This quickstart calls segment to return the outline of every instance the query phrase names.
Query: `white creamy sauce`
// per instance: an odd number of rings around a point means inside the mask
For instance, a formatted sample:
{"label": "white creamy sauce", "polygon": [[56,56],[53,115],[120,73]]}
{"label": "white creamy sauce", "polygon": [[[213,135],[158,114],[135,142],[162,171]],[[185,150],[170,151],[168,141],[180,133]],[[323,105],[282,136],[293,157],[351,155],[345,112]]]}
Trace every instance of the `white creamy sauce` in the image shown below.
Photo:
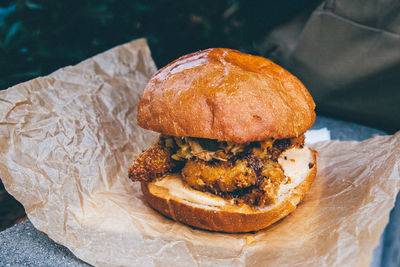
{"label": "white creamy sauce", "polygon": [[291,189],[297,186],[306,178],[308,174],[310,169],[308,164],[313,161],[311,151],[307,148],[300,149],[298,148],[292,148],[283,152],[278,159],[278,163],[282,166],[285,176],[290,177],[291,179],[291,183],[281,185],[279,191],[279,196],[283,196],[286,193]]}
{"label": "white creamy sauce", "polygon": [[177,175],[171,175],[161,180],[156,182],[155,185],[158,186],[163,187],[168,189],[171,195],[188,201],[194,203],[211,206],[222,206],[226,204],[226,200],[220,197],[212,196],[206,193],[188,188],[184,184],[181,178]]}
{"label": "white creamy sauce", "polygon": [[[233,200],[226,200],[220,197],[212,195],[208,193],[195,190],[185,185],[179,175],[171,175],[161,180],[155,182],[154,185],[168,190],[170,195],[184,200],[193,205],[213,210],[217,207],[234,204]],[[289,190],[294,188],[302,182],[307,176],[309,172],[309,168],[308,164],[312,161],[312,155],[310,150],[306,147],[302,149],[294,148],[286,150],[285,152],[281,154],[278,160],[282,167],[285,175],[291,178],[291,183],[281,185],[279,191],[279,197],[281,200]],[[271,208],[274,206],[268,206],[260,209],[264,210]],[[150,189],[152,191],[151,186]]]}

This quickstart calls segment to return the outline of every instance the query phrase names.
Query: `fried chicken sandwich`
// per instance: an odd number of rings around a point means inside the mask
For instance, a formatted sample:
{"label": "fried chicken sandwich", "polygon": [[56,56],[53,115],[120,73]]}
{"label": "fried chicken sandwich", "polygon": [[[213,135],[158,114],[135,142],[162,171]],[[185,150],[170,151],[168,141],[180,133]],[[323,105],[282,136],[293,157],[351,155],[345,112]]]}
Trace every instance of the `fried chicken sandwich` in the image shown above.
{"label": "fried chicken sandwich", "polygon": [[161,133],[159,140],[147,150],[140,154],[129,170],[129,179],[141,182],[141,188],[145,198],[151,207],[174,220],[202,229],[227,232],[246,232],[260,230],[283,218],[293,211],[309,190],[316,174],[316,153],[304,145],[304,132],[311,127],[315,119],[315,103],[306,88],[297,78],[281,67],[267,59],[242,53],[236,50],[216,48],[197,52],[179,58],[158,71],[146,85],[138,106],[138,123],[141,127]]}

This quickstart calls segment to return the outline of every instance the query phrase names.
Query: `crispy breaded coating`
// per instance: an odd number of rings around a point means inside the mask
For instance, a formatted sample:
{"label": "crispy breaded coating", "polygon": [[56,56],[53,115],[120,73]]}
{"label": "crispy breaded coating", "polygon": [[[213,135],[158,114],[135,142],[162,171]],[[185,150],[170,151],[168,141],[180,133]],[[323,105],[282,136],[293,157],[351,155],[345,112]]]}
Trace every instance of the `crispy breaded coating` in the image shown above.
{"label": "crispy breaded coating", "polygon": [[240,188],[248,187],[256,184],[257,176],[255,172],[248,164],[245,160],[238,160],[234,162],[229,161],[227,162],[222,161],[218,162],[208,162],[198,159],[193,160],[188,160],[185,166],[182,170],[182,177],[190,186],[196,189],[204,191],[206,190],[214,193],[223,192],[230,192]]}
{"label": "crispy breaded coating", "polygon": [[282,168],[279,163],[269,160],[262,163],[262,169],[261,174],[263,178],[262,182],[259,188],[263,193],[264,191],[263,201],[260,201],[260,205],[268,204],[272,204],[276,202],[280,185],[289,182],[290,178],[285,176]]}
{"label": "crispy breaded coating", "polygon": [[252,205],[263,206],[269,204],[275,203],[280,185],[288,182],[289,178],[285,176],[281,167],[277,162],[271,160],[268,156],[264,155],[264,158],[258,158],[253,154],[240,160],[225,162],[211,163],[200,160],[189,160],[186,164],[182,171],[182,177],[186,182],[191,187],[201,191],[206,191],[229,198],[233,197],[240,199],[245,203]]}
{"label": "crispy breaded coating", "polygon": [[291,147],[302,147],[304,144],[304,134],[296,138],[277,140],[268,140],[259,144],[259,146],[249,147],[246,153],[235,158],[231,158],[226,161],[206,161],[199,159],[189,159],[186,164],[181,173],[183,178],[189,186],[201,191],[207,191],[228,198],[235,198],[237,202],[242,202],[250,205],[261,206],[272,204],[276,202],[280,185],[290,182],[288,177],[285,176],[282,168],[276,160],[282,152]]}
{"label": "crispy breaded coating", "polygon": [[275,140],[271,139],[261,142],[250,143],[242,147],[239,153],[231,153],[228,158],[221,160],[214,159],[210,160],[204,160],[193,155],[187,159],[183,160],[175,160],[173,157],[178,149],[194,149],[190,146],[176,145],[174,140],[168,137],[162,136],[159,141],[147,150],[140,154],[129,170],[129,178],[134,181],[151,181],[167,173],[180,172],[183,180],[191,187],[201,191],[207,191],[225,198],[234,199],[238,204],[243,203],[255,206],[263,206],[275,203],[280,185],[290,182],[288,177],[285,176],[282,168],[277,161],[280,154],[285,150],[291,147],[302,147],[304,144],[304,135],[295,138]]}
{"label": "crispy breaded coating", "polygon": [[270,152],[272,156],[272,158],[276,160],[278,157],[282,152],[283,151],[292,147],[298,147],[302,148],[304,145],[305,139],[305,135],[303,134],[299,136],[294,138],[286,139],[281,139],[275,140],[275,141],[270,149]]}
{"label": "crispy breaded coating", "polygon": [[150,181],[154,179],[163,175],[164,173],[173,172],[177,164],[171,157],[172,154],[170,148],[163,146],[162,142],[160,141],[153,145],[148,149],[140,154],[128,171],[129,177],[132,181]]}

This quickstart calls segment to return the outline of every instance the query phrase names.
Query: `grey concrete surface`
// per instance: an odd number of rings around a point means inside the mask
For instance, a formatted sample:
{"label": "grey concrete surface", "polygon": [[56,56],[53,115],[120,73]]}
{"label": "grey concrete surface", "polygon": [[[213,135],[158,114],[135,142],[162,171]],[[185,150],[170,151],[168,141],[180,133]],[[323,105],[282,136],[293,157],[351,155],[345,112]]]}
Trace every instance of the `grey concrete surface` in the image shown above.
{"label": "grey concrete surface", "polygon": [[[14,226],[0,233],[0,266],[89,266],[77,258],[66,248],[49,239],[47,235],[35,229],[30,221],[25,221]],[[390,221],[382,235],[380,245],[375,249],[373,262],[371,264],[372,267],[382,266],[383,267],[396,267],[400,266],[400,196],[398,196],[395,208],[392,211]],[[356,140],[361,141],[372,137],[375,135],[384,135],[387,133],[374,129],[356,124],[319,116],[314,124],[313,129],[328,128],[331,132],[331,139],[346,140]]]}
{"label": "grey concrete surface", "polygon": [[0,266],[90,266],[78,259],[66,248],[52,241],[46,234],[35,229],[30,221],[26,220],[0,233]]}

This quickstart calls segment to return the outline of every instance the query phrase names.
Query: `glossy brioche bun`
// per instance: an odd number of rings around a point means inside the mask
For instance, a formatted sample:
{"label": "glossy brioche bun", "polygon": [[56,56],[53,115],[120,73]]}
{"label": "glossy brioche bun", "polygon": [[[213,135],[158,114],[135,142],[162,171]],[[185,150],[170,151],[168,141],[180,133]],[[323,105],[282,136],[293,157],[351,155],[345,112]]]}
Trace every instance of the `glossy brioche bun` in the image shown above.
{"label": "glossy brioche bun", "polygon": [[[208,230],[234,233],[256,231],[264,228],[283,218],[296,209],[296,207],[308,191],[316,175],[317,170],[316,163],[316,152],[311,150],[313,167],[309,171],[305,178],[295,187],[282,196],[281,201],[274,205],[259,209],[253,208],[245,204],[238,206],[226,200],[208,193],[202,193],[206,196],[203,204],[193,203],[170,193],[168,188],[163,187],[156,185],[157,182],[146,183],[142,181],[141,188],[146,200],[150,206],[164,215],[176,221],[199,228]],[[178,174],[165,175],[162,179],[176,179],[174,186],[178,185],[189,194],[196,194],[196,190],[184,185]],[[221,207],[207,205],[208,199],[208,195],[211,199],[217,199],[226,203]]]}
{"label": "glossy brioche bun", "polygon": [[252,141],[260,141],[272,138],[279,139],[295,137],[303,133],[311,127],[315,119],[315,103],[304,85],[294,76],[280,66],[265,58],[246,54],[231,49],[213,48],[186,55],[174,61],[158,71],[150,80],[145,88],[138,107],[138,123],[141,127],[165,134],[176,136],[188,136],[229,141],[240,143]]}

